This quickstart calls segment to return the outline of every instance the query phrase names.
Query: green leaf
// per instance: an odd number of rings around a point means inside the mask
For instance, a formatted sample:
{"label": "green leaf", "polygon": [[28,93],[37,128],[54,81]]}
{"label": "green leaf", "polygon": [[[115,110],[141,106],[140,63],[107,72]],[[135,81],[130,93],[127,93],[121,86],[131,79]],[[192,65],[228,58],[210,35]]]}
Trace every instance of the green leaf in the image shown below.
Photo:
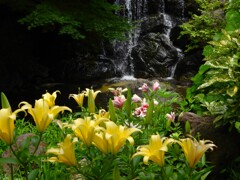
{"label": "green leaf", "polygon": [[238,121],[236,122],[235,123],[235,127],[240,134],[240,122]]}
{"label": "green leaf", "polygon": [[198,90],[201,89],[211,86],[213,84],[218,82],[222,82],[226,83],[227,82],[231,82],[235,80],[232,79],[225,76],[227,75],[223,74],[221,75],[224,77],[220,77],[214,76],[208,81],[204,83],[198,87]]}
{"label": "green leaf", "polygon": [[186,121],[185,124],[185,131],[188,135],[190,133],[191,127],[189,121]]}
{"label": "green leaf", "polygon": [[0,164],[6,163],[9,164],[18,164],[18,162],[16,158],[0,158]]}
{"label": "green leaf", "polygon": [[124,106],[128,117],[129,119],[132,115],[132,109],[131,105],[132,101],[132,95],[131,90],[129,87],[127,95],[127,100],[124,102]]}
{"label": "green leaf", "polygon": [[113,172],[113,180],[121,180],[120,172],[117,165],[115,165]]}
{"label": "green leaf", "polygon": [[142,159],[142,157],[140,156],[135,156],[132,160],[133,168],[136,169],[137,169],[137,168],[139,164]]}
{"label": "green leaf", "polygon": [[205,46],[203,51],[203,55],[206,56],[211,55],[209,54],[213,53],[213,47],[210,45],[206,45],[208,46]]}
{"label": "green leaf", "polygon": [[21,143],[21,150],[28,149],[30,145],[31,137],[28,136],[28,137],[24,139]]}
{"label": "green leaf", "polygon": [[39,170],[37,169],[35,169],[31,171],[28,176],[28,180],[35,180],[36,179],[39,172]]}
{"label": "green leaf", "polygon": [[201,180],[205,180],[207,177],[211,172],[212,171],[209,171],[207,172],[201,176]]}
{"label": "green leaf", "polygon": [[109,104],[108,102],[109,106],[109,109],[110,119],[115,122],[117,121],[117,119],[115,109],[113,104],[112,99],[109,99]]}
{"label": "green leaf", "polygon": [[88,97],[88,107],[89,113],[95,113],[95,102],[93,96],[92,90],[89,90]]}
{"label": "green leaf", "polygon": [[240,20],[239,22],[240,16],[240,12],[235,10],[236,9],[233,9],[229,10],[226,14],[226,19],[227,23],[226,28],[227,31],[233,31],[240,28]]}
{"label": "green leaf", "polygon": [[154,100],[151,100],[149,104],[149,107],[148,107],[145,119],[145,123],[147,124],[151,124],[152,122],[153,113],[154,105]]}
{"label": "green leaf", "polygon": [[10,104],[6,96],[2,91],[1,94],[1,104],[2,108],[11,108]]}

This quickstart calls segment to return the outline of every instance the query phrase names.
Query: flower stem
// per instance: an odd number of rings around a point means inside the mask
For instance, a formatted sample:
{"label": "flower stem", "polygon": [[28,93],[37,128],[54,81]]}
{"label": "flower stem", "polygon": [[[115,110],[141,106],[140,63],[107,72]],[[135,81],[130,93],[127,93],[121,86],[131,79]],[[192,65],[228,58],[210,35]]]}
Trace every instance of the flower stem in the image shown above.
{"label": "flower stem", "polygon": [[42,134],[44,133],[40,133],[38,142],[36,147],[35,148],[34,152],[31,154],[34,155],[35,154],[40,144],[42,138]]}
{"label": "flower stem", "polygon": [[24,172],[26,180],[28,180],[27,168],[25,167],[27,167],[26,164],[27,163],[25,163],[18,157],[13,148],[11,144],[10,147],[10,148],[13,154],[16,158],[20,164],[24,169]]}
{"label": "flower stem", "polygon": [[13,166],[14,165],[10,164],[11,176],[11,180],[13,180]]}

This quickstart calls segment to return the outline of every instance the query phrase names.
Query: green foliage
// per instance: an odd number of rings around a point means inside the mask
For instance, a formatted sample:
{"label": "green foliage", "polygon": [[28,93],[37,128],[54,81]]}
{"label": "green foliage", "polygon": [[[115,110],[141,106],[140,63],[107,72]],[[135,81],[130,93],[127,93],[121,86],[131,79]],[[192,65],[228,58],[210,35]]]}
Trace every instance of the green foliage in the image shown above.
{"label": "green foliage", "polygon": [[238,124],[240,120],[240,106],[239,101],[240,95],[239,91],[240,85],[240,67],[239,63],[240,55],[240,3],[236,1],[229,4],[228,10],[226,14],[226,28],[219,33],[214,36],[213,41],[210,41],[208,45],[204,48],[205,64],[200,67],[199,71],[192,80],[194,83],[192,87],[187,90],[187,98],[190,104],[191,108],[199,113],[216,116],[215,123],[216,126],[222,125],[229,124],[236,127],[239,132],[240,132]]}
{"label": "green foliage", "polygon": [[200,48],[204,47],[207,43],[208,41],[212,40],[213,35],[217,32],[218,32],[223,28],[225,24],[224,17],[224,8],[223,8],[225,4],[220,0],[196,0],[194,1],[198,4],[199,8],[198,7],[199,14],[192,14],[191,19],[179,26],[183,29],[182,30],[180,34],[180,37],[184,35],[188,35],[190,40],[190,44],[187,47],[186,51],[189,51],[196,48]]}
{"label": "green foliage", "polygon": [[[177,109],[172,107],[180,101],[178,94],[167,90],[159,86],[143,93],[144,98],[140,98],[142,103],[132,101],[133,97],[130,89],[128,90],[126,102],[122,107],[116,107],[110,98],[109,103],[109,112],[99,110],[99,114],[95,113],[90,113],[88,108],[81,107],[77,112],[61,114],[53,121],[43,133],[38,133],[37,129],[34,123],[29,122],[29,118],[15,120],[15,139],[24,134],[32,132],[35,135],[28,137],[21,142],[17,149],[13,149],[11,145],[9,145],[15,157],[9,158],[0,158],[0,164],[11,164],[16,166],[12,174],[11,179],[57,179],[61,176],[61,179],[148,179],[169,179],[173,177],[176,179],[204,179],[211,172],[211,168],[206,161],[204,155],[194,168],[190,168],[186,162],[186,159],[182,149],[176,141],[184,137],[182,131],[180,124],[175,119],[175,115],[172,111],[177,113]],[[162,168],[155,163],[151,162],[147,165],[143,163],[143,158],[139,156],[132,158],[133,154],[137,152],[139,145],[147,144],[150,136],[157,133],[163,136],[173,138],[173,144],[169,144],[168,151],[166,148],[166,158],[160,157],[165,159],[166,163]],[[104,153],[94,145],[87,146],[79,136],[77,141],[75,131],[72,124],[76,119],[81,118],[86,120],[86,117],[91,118],[92,122],[88,124],[91,128],[78,126],[77,129],[81,130],[81,134],[86,135],[90,135],[91,129],[95,128],[94,133],[98,134],[102,131],[107,131],[106,137],[108,137],[107,141],[114,140],[109,145],[103,142],[103,148],[116,148],[115,143],[120,143],[121,147],[116,154]],[[119,126],[120,134],[116,134],[118,130],[114,128],[109,130],[105,129],[105,123],[103,122],[97,126],[93,126],[93,121],[104,119],[104,121],[111,121],[113,116],[117,126]],[[52,149],[58,144],[62,149],[48,154],[43,153],[37,154],[36,150],[39,146],[40,142],[44,142],[46,150]],[[65,137],[70,134],[76,141],[74,141],[75,145],[74,152],[68,150],[69,144],[66,145],[62,142]],[[64,163],[71,159],[71,153],[74,153],[78,163],[72,167]],[[143,105],[146,109],[142,112],[145,113],[142,117],[136,116],[134,109]],[[142,131],[134,134],[128,138],[129,142],[125,138],[133,127]],[[3,168],[0,168],[0,179],[8,179]],[[0,141],[0,156],[8,147]],[[33,145],[34,153],[28,148]],[[120,92],[119,96],[124,96],[120,87]],[[132,138],[134,138],[134,144],[130,143]],[[49,163],[47,159],[54,160]],[[165,122],[170,122],[167,127]],[[60,156],[51,157],[53,154]],[[125,128],[129,129],[123,133]]]}
{"label": "green foliage", "polygon": [[[35,4],[28,0],[22,0],[21,3],[13,3],[16,1],[6,1],[5,4],[9,5],[12,9],[16,9],[22,13],[27,15],[19,20],[20,23],[27,25],[28,29],[38,28],[41,27],[45,31],[53,31],[62,34],[68,35],[74,39],[80,40],[86,37],[95,38],[103,38],[111,40],[114,39],[124,39],[125,35],[124,33],[130,30],[132,26],[127,20],[114,13],[121,9],[119,6],[113,5],[105,0],[93,0],[89,1],[83,0],[75,0],[69,1],[65,0],[61,1],[51,0],[41,1]],[[31,7],[28,9],[22,7]]]}

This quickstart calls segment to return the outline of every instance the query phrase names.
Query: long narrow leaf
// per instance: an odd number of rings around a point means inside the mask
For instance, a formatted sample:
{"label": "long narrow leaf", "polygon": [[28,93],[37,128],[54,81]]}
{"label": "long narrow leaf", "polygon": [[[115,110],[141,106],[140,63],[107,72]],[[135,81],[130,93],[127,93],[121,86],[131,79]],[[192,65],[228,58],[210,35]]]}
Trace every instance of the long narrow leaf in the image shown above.
{"label": "long narrow leaf", "polygon": [[88,107],[89,113],[95,113],[95,102],[93,96],[93,94],[91,90],[89,90],[88,97]]}
{"label": "long narrow leaf", "polygon": [[18,162],[16,158],[0,158],[0,164],[6,163],[9,164],[18,164]]}
{"label": "long narrow leaf", "polygon": [[132,96],[131,89],[128,89],[127,98],[127,99],[124,104],[126,112],[126,113],[129,119],[131,117],[132,113],[131,114],[132,109],[131,105],[132,101]]}
{"label": "long narrow leaf", "polygon": [[145,123],[147,124],[151,124],[152,122],[153,112],[154,106],[154,102],[152,99],[149,104],[149,106],[147,110],[147,113],[145,119]]}
{"label": "long narrow leaf", "polygon": [[1,104],[2,108],[11,108],[10,104],[6,96],[2,91],[1,94]]}
{"label": "long narrow leaf", "polygon": [[115,122],[116,122],[117,119],[115,109],[113,104],[112,99],[109,99],[109,109],[110,119]]}
{"label": "long narrow leaf", "polygon": [[120,180],[121,179],[120,172],[117,166],[117,164],[114,168],[113,173],[113,180]]}

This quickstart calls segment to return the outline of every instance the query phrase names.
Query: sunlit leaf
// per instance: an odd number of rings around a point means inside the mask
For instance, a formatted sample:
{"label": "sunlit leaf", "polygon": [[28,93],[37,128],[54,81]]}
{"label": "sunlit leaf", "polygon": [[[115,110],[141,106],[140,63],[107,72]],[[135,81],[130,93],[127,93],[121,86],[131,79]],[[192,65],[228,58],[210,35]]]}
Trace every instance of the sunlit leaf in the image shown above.
{"label": "sunlit leaf", "polygon": [[233,87],[227,89],[227,94],[232,97],[238,92],[238,87],[237,86],[233,86]]}

